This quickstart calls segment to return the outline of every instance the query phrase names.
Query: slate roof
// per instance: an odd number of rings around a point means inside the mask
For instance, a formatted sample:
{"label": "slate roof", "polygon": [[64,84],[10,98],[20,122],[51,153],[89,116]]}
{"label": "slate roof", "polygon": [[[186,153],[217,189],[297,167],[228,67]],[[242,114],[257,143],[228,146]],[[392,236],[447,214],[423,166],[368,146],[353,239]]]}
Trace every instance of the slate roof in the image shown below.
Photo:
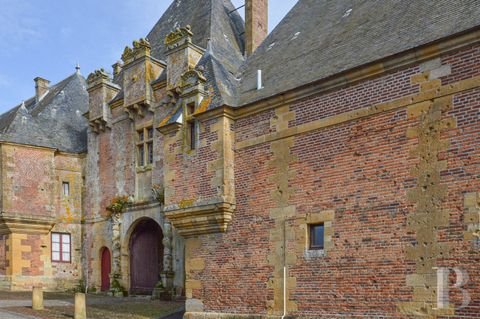
{"label": "slate roof", "polygon": [[37,104],[34,97],[15,107],[0,116],[0,141],[54,148],[66,152],[81,153],[87,151],[87,133],[88,121],[81,115],[88,111],[88,94],[86,90],[86,81],[80,74],[76,73],[50,87],[48,92]]}
{"label": "slate roof", "polygon": [[189,25],[192,27],[193,37],[192,42],[202,48],[206,48],[209,40],[213,42],[216,56],[227,69],[232,72],[236,71],[243,62],[244,42],[243,38],[245,30],[243,20],[240,16],[237,11],[232,12],[235,8],[230,0],[175,0],[166,11],[147,36],[149,41],[152,46],[152,56],[157,59],[166,61],[164,40],[169,33],[177,28]]}
{"label": "slate roof", "polygon": [[[282,21],[248,60],[241,69],[241,82],[238,99],[236,105],[240,106],[287,91],[306,84],[317,81],[356,67],[367,64],[475,27],[480,26],[480,1],[475,0],[300,0]],[[256,91],[256,76],[258,68],[262,70],[264,89]]]}

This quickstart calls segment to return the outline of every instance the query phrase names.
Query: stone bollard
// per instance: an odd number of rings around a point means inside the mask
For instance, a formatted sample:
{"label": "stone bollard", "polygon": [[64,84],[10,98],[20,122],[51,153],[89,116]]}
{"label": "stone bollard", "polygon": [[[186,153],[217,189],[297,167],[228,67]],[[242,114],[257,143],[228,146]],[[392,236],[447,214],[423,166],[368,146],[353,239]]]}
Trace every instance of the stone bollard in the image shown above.
{"label": "stone bollard", "polygon": [[74,319],[86,319],[86,301],[85,294],[83,293],[75,293],[75,306]]}
{"label": "stone bollard", "polygon": [[42,287],[33,287],[32,296],[32,309],[35,310],[42,310],[44,309],[43,300],[43,291]]}

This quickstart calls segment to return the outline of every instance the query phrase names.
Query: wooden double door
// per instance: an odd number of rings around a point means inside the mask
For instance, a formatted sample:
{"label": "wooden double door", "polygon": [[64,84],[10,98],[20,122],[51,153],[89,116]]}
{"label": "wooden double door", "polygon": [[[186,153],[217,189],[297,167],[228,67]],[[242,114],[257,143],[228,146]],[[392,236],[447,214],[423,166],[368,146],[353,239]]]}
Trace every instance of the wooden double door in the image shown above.
{"label": "wooden double door", "polygon": [[140,295],[148,295],[152,294],[153,289],[160,279],[160,274],[163,269],[163,247],[162,243],[163,235],[161,228],[153,219],[146,219],[139,222],[136,226],[131,236],[129,248],[130,254],[130,274],[131,284],[130,293]]}

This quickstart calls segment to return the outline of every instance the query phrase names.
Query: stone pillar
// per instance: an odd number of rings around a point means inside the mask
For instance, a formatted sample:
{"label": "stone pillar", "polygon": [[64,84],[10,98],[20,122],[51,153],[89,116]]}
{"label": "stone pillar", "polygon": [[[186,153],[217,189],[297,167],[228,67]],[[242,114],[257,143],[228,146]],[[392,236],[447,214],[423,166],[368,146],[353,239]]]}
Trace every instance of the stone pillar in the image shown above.
{"label": "stone pillar", "polygon": [[162,243],[164,248],[163,265],[163,271],[161,275],[162,282],[163,286],[167,292],[171,295],[173,294],[173,282],[174,274],[173,270],[172,237],[172,226],[169,221],[165,221],[163,229],[163,238]]}
{"label": "stone pillar", "polygon": [[75,293],[75,306],[74,319],[86,319],[86,301],[85,294],[83,293]]}
{"label": "stone pillar", "polygon": [[33,287],[32,296],[32,309],[35,310],[42,310],[44,309],[43,298],[43,291],[42,287]]}
{"label": "stone pillar", "polygon": [[120,237],[121,217],[120,213],[114,212],[116,213],[112,213],[112,274],[115,279],[121,278],[121,242]]}

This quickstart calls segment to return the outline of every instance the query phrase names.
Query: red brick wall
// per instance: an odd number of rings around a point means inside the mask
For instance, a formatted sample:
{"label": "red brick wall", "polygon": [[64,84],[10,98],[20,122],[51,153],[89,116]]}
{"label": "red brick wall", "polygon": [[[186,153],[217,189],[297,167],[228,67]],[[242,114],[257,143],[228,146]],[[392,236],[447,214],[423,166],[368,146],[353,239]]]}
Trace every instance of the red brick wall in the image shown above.
{"label": "red brick wall", "polygon": [[27,214],[31,216],[35,216],[48,217],[53,216],[55,203],[53,195],[55,178],[54,177],[53,151],[19,146],[2,145],[3,155],[3,210],[8,213],[12,213]]}
{"label": "red brick wall", "polygon": [[[294,242],[287,242],[287,254],[296,254],[296,262],[289,270],[289,276],[296,277],[296,286],[288,298],[296,303],[298,308],[293,314],[330,318],[334,314],[366,316],[377,314],[386,317],[405,318],[398,310],[399,303],[412,301],[414,289],[406,284],[407,275],[415,273],[415,262],[406,258],[406,249],[416,243],[415,232],[407,229],[407,217],[415,211],[415,204],[408,200],[406,193],[417,185],[417,178],[411,171],[420,160],[411,152],[418,144],[418,138],[407,138],[407,128],[419,126],[419,118],[408,118],[405,107],[296,136],[290,152],[296,159],[289,165],[289,171],[294,173],[288,183],[295,190],[288,203],[296,206],[296,219],[303,217],[308,213],[329,210],[335,210],[333,247],[326,256],[309,260],[296,251]],[[273,266],[267,259],[273,248],[268,232],[275,226],[269,210],[277,206],[271,196],[277,185],[271,180],[275,170],[268,163],[274,155],[268,142],[235,151],[235,180],[237,208],[227,233],[201,237],[202,246],[193,252],[193,258],[204,258],[206,265],[204,270],[190,274],[190,278],[202,281],[202,289],[193,289],[193,298],[202,300],[207,312],[266,313],[267,301],[273,300],[274,291],[266,284],[272,276]],[[460,267],[470,275],[466,287],[471,297],[470,306],[456,312],[457,316],[477,317],[480,304],[480,272],[478,267],[480,247],[464,239],[464,194],[480,191],[480,88],[453,95],[453,108],[442,114],[442,118],[454,117],[458,127],[444,130],[440,138],[451,141],[448,150],[439,153],[438,160],[447,160],[447,169],[441,172],[440,184],[448,187],[441,206],[449,215],[449,225],[437,228],[438,242],[449,242],[452,250],[448,258],[437,258],[437,265],[441,267]],[[290,127],[378,103],[390,101],[419,92],[419,85],[410,83],[410,76],[420,72],[420,66],[413,66],[381,77],[296,103],[289,108],[295,112],[295,120],[290,121]],[[452,74],[442,78],[443,85],[480,75],[480,52],[477,46],[441,58],[442,63],[452,66]],[[237,142],[274,131],[274,126],[270,124],[273,112],[269,111],[236,121],[235,129]],[[177,182],[184,181],[199,186],[195,178],[186,178],[192,171],[179,174]],[[451,288],[451,300],[458,306],[461,302],[461,291]],[[194,163],[196,177],[202,178],[198,172],[205,163]],[[289,221],[289,229],[295,229],[295,222]]]}

